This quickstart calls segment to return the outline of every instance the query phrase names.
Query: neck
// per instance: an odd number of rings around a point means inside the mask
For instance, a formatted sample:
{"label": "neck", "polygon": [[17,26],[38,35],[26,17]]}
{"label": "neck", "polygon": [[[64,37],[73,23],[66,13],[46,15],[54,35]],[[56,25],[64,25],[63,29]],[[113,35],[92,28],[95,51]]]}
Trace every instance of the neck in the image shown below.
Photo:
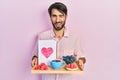
{"label": "neck", "polygon": [[59,39],[60,39],[64,36],[64,32],[65,28],[63,28],[59,31],[58,31],[54,29],[53,30],[55,34],[55,37]]}

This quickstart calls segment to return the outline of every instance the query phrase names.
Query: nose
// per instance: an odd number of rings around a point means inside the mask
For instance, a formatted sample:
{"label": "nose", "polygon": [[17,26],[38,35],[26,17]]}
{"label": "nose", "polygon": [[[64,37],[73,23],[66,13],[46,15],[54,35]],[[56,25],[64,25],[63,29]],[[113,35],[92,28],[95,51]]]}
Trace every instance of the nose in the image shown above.
{"label": "nose", "polygon": [[58,16],[56,19],[56,22],[60,22],[60,18]]}

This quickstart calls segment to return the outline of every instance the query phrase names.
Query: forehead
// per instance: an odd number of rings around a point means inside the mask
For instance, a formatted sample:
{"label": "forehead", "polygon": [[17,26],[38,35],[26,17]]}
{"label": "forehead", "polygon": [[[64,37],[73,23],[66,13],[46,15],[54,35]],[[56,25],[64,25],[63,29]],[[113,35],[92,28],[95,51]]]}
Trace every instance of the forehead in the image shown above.
{"label": "forehead", "polygon": [[63,12],[56,9],[52,9],[51,14],[52,15],[65,15]]}

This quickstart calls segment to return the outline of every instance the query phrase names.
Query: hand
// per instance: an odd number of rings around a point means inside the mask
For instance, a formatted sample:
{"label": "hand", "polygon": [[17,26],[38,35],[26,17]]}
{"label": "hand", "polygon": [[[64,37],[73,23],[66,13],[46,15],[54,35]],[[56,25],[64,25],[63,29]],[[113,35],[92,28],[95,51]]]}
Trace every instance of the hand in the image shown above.
{"label": "hand", "polygon": [[86,63],[86,58],[84,57],[80,57],[78,60],[78,65],[81,70],[85,69],[84,68],[84,64]]}
{"label": "hand", "polygon": [[84,64],[82,59],[79,59],[78,61],[78,65],[81,71],[82,70],[84,69]]}
{"label": "hand", "polygon": [[37,56],[33,56],[32,61],[32,65],[31,63],[32,67],[36,67],[34,66],[38,65],[38,57]]}

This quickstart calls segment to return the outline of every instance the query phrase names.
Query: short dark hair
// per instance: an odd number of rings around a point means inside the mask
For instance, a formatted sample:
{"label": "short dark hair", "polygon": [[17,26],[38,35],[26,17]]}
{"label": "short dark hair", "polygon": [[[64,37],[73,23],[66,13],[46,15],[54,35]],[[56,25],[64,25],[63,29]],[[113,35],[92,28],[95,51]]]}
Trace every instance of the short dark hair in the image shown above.
{"label": "short dark hair", "polygon": [[48,9],[49,15],[51,15],[51,13],[52,9],[56,9],[62,13],[65,13],[63,14],[67,15],[67,9],[66,5],[60,2],[56,2],[51,5],[50,6]]}

